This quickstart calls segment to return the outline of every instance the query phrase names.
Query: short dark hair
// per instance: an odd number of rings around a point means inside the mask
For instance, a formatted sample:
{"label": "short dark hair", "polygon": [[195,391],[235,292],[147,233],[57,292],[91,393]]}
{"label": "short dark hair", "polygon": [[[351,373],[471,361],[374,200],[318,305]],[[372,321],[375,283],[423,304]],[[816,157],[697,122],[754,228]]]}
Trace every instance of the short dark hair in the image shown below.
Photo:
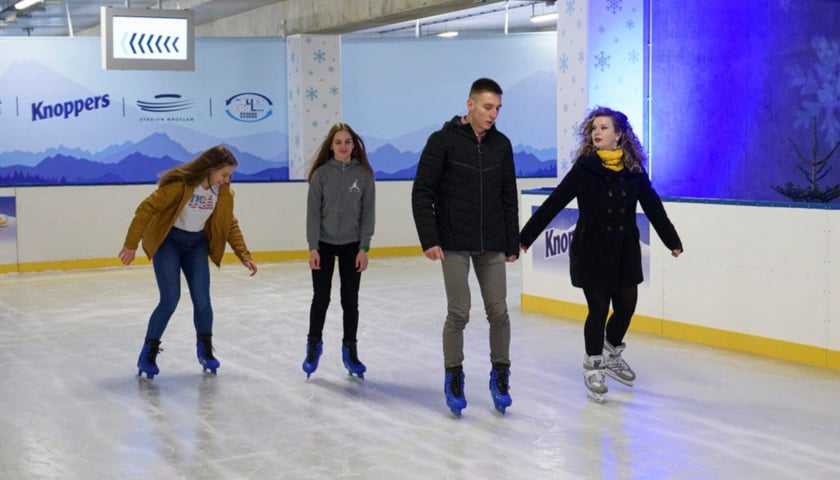
{"label": "short dark hair", "polygon": [[472,83],[469,95],[472,96],[479,93],[488,92],[493,93],[498,95],[502,95],[503,91],[499,84],[492,79],[483,77],[476,80]]}

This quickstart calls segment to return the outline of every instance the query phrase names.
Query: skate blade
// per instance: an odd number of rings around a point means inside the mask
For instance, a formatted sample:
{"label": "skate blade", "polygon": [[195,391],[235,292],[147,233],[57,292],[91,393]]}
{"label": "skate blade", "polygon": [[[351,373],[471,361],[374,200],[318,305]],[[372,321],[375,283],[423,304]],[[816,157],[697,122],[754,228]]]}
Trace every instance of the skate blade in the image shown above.
{"label": "skate blade", "polygon": [[606,399],[604,394],[599,394],[594,392],[588,391],[587,393],[589,397],[593,400],[598,403],[604,403]]}

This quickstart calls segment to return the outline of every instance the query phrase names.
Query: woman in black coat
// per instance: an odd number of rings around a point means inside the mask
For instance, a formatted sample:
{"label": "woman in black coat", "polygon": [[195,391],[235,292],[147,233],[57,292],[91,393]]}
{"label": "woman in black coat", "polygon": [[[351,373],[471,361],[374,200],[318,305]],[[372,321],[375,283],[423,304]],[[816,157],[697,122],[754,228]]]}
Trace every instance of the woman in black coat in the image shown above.
{"label": "woman in black coat", "polygon": [[[636,205],[637,201],[659,236],[675,258],[683,252],[682,243],[643,167],[645,160],[643,150],[625,114],[600,106],[591,112],[581,126],[581,143],[574,165],[560,183],[524,226],[520,234],[521,248],[526,251],[554,217],[573,199],[577,198],[579,214],[569,251],[571,280],[573,285],[583,289],[589,309],[584,328],[586,355],[584,361],[584,380],[591,396],[600,402],[607,391],[604,373],[631,387],[636,375],[621,355],[625,347],[623,341],[637,303],[638,285],[643,279],[638,228],[636,222]],[[610,303],[614,311],[607,321]]]}

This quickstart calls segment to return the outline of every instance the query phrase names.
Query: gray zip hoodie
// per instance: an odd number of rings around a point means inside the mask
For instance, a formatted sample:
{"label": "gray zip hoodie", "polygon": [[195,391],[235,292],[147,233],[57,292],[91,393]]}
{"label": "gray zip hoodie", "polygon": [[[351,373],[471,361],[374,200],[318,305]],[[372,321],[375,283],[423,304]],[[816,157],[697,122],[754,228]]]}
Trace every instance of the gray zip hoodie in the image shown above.
{"label": "gray zip hoodie", "polygon": [[318,241],[336,245],[360,242],[360,247],[369,248],[374,231],[375,217],[375,182],[355,158],[346,165],[331,158],[314,172],[309,183],[307,206],[307,241],[310,250],[318,249]]}

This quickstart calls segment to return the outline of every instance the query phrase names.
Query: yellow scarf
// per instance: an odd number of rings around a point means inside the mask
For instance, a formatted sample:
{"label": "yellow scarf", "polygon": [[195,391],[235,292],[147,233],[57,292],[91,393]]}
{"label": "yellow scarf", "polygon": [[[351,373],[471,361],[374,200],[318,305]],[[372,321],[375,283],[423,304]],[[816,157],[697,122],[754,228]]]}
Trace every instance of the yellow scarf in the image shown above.
{"label": "yellow scarf", "polygon": [[596,152],[601,159],[602,165],[606,168],[617,172],[623,170],[624,166],[622,158],[623,154],[623,149],[618,149],[616,150],[597,150]]}

